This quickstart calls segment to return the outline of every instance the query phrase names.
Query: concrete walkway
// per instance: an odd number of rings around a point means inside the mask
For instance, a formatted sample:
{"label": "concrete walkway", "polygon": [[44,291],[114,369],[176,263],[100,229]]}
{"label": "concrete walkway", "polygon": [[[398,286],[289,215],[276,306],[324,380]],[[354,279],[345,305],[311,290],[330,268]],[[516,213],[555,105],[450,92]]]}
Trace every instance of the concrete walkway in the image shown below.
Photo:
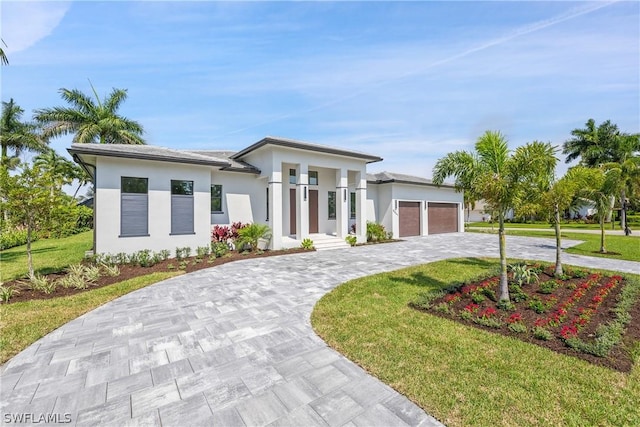
{"label": "concrete walkway", "polygon": [[[174,278],[123,296],[65,325],[27,348],[4,366],[1,381],[2,424],[10,425],[18,417],[34,422],[49,416],[71,425],[254,426],[262,425],[329,426],[431,426],[440,424],[414,404],[331,349],[313,333],[309,318],[313,306],[324,293],[350,279],[441,259],[464,256],[498,256],[497,236],[468,233],[428,236],[397,243],[241,261]],[[507,242],[510,257],[550,260],[555,256],[552,239],[508,237]],[[565,255],[565,263],[639,273],[640,263]]]}

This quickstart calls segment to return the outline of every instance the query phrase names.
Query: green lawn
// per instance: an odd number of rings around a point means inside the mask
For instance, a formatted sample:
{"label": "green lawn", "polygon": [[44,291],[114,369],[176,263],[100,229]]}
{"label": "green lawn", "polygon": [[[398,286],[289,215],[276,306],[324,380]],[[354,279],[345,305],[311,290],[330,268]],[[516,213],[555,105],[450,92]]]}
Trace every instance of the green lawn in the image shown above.
{"label": "green lawn", "polygon": [[[618,253],[619,255],[598,253],[600,246],[600,234],[591,234],[575,232],[568,232],[562,231],[562,239],[579,240],[585,242],[567,249],[566,252],[579,255],[603,257],[617,259],[635,261],[640,261],[640,238],[627,236],[615,235],[607,235],[605,239],[607,251]],[[546,237],[555,239],[555,231],[546,231],[518,230],[507,230],[506,235],[512,235],[534,237]],[[489,230],[468,230],[471,232],[492,232]],[[496,228],[492,233],[498,233]]]}
{"label": "green lawn", "polygon": [[3,363],[43,336],[85,313],[109,301],[138,289],[183,273],[182,271],[173,271],[171,272],[159,272],[137,277],[118,283],[70,296],[45,300],[36,300],[0,305],[0,329],[2,333],[0,337],[0,363]]}
{"label": "green lawn", "polygon": [[[515,228],[552,229],[553,227],[550,223],[542,222],[538,222],[534,223],[505,223],[505,228]],[[599,230],[600,228],[599,224],[581,224],[572,222],[570,223],[564,223],[560,225],[564,229],[574,229]],[[493,228],[497,229],[498,225],[497,223],[480,222],[473,222],[466,224],[471,227]],[[614,229],[610,223],[605,225],[605,230],[621,230],[619,223],[615,223]],[[629,222],[631,228],[640,224]]]}
{"label": "green lawn", "polygon": [[[333,347],[406,396],[444,423],[451,426],[576,425],[640,425],[640,370],[637,365],[629,375],[592,365],[583,360],[555,353],[547,349],[413,310],[407,306],[418,294],[445,286],[449,283],[482,274],[498,265],[495,260],[458,259],[443,261],[355,280],[343,284],[322,298],[312,312],[312,324],[319,335]],[[637,362],[640,353],[640,343],[634,347]]]}
{"label": "green lawn", "polygon": [[[84,257],[85,251],[92,248],[93,234],[92,230],[79,234],[59,239],[43,239],[32,243],[32,253],[34,265],[35,273],[44,274],[60,271],[69,265],[80,262]],[[0,262],[2,267],[0,270],[0,281],[6,281],[26,276],[28,273],[26,249],[26,245],[16,247],[0,251]]]}

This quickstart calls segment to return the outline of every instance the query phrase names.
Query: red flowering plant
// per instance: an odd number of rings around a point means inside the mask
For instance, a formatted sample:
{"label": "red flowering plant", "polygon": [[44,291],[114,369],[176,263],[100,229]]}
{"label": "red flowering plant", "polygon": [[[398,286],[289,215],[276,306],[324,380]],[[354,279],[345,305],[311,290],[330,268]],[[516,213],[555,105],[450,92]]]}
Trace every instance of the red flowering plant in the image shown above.
{"label": "red flowering plant", "polygon": [[486,319],[491,317],[497,313],[497,311],[495,308],[491,307],[488,307],[481,312],[480,311],[479,317]]}
{"label": "red flowering plant", "polygon": [[569,338],[577,336],[578,332],[578,331],[577,327],[570,325],[564,325],[562,328],[560,333],[563,339],[569,339]]}
{"label": "red flowering plant", "polygon": [[511,324],[516,323],[518,323],[522,321],[522,315],[519,313],[512,313],[507,320],[507,323]]}
{"label": "red flowering plant", "polygon": [[479,305],[475,303],[471,302],[473,303],[469,303],[466,307],[465,305],[464,310],[468,311],[470,313],[474,313],[479,310]]}
{"label": "red flowering plant", "polygon": [[462,295],[460,292],[456,292],[456,293],[446,295],[443,300],[447,303],[452,304],[460,299]]}

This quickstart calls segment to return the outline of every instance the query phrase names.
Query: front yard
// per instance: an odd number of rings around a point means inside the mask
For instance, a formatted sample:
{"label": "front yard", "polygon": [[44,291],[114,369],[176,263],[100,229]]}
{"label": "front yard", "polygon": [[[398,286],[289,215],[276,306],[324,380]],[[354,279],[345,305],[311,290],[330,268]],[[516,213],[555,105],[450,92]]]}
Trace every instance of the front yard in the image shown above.
{"label": "front yard", "polygon": [[640,356],[640,343],[637,338],[624,343],[633,364],[629,373],[624,373],[508,336],[498,334],[436,315],[425,313],[410,307],[410,303],[426,292],[442,290],[453,283],[487,274],[497,266],[497,261],[481,259],[453,259],[410,268],[351,281],[338,287],[320,300],[312,315],[312,324],[321,337],[337,350],[418,404],[447,425],[504,426],[521,425],[640,425],[640,413],[636,404],[640,399],[640,372],[637,361]]}

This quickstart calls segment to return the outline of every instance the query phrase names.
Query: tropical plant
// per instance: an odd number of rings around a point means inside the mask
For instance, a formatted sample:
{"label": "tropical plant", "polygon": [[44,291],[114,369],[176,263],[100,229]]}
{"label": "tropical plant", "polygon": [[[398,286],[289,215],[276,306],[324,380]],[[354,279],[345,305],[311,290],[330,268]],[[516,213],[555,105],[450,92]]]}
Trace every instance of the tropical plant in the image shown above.
{"label": "tropical plant", "polygon": [[88,183],[90,179],[84,170],[78,165],[57,154],[53,149],[48,149],[34,158],[33,164],[40,166],[43,170],[48,171],[52,179],[51,186],[60,189],[66,184],[71,184],[74,180],[78,180],[79,184],[73,196],[75,198],[80,188]]}
{"label": "tropical plant", "polygon": [[[1,46],[0,49],[0,63],[3,65],[9,65],[9,62],[7,56]],[[3,39],[1,41],[2,45],[7,46]]]}
{"label": "tropical plant", "polygon": [[[19,161],[19,157],[23,150],[27,150],[39,152],[43,152],[47,147],[48,141],[38,133],[38,128],[35,124],[21,121],[24,110],[15,103],[12,98],[7,102],[2,101],[2,111],[0,123],[1,166],[10,169],[14,168]],[[13,153],[9,156],[9,150]]]}
{"label": "tropical plant", "polygon": [[302,240],[301,244],[301,248],[307,250],[313,250],[314,248],[314,244],[313,240],[309,238],[306,238]]}
{"label": "tropical plant", "polygon": [[356,246],[357,242],[357,237],[353,235],[350,235],[346,237],[345,240],[349,245],[353,247]]}
{"label": "tropical plant", "polygon": [[507,212],[513,208],[519,198],[533,186],[552,175],[557,161],[553,154],[553,148],[549,143],[533,142],[517,148],[513,154],[509,151],[506,138],[499,131],[486,131],[475,144],[475,152],[456,152],[439,159],[434,168],[433,181],[436,185],[442,185],[447,177],[452,176],[457,180],[470,176],[475,177],[469,184],[474,194],[484,199],[498,220],[499,226],[500,276],[500,299],[509,300],[504,222]]}
{"label": "tropical plant", "polygon": [[19,293],[18,291],[13,288],[9,286],[6,287],[0,284],[0,301],[7,303],[13,296],[15,292],[15,294]]}
{"label": "tropical plant", "polygon": [[74,133],[73,143],[130,144],[146,144],[142,136],[144,132],[143,127],[137,122],[124,117],[118,114],[118,109],[126,99],[127,95],[126,89],[113,89],[111,93],[101,101],[95,89],[91,84],[95,100],[78,90],[60,89],[61,96],[71,107],[55,107],[36,110],[34,116],[35,120],[44,126],[44,135],[48,137],[55,137]]}
{"label": "tropical plant", "polygon": [[271,229],[265,224],[252,223],[238,229],[238,237],[236,240],[236,247],[239,251],[246,246],[249,246],[250,250],[253,251],[257,250],[258,244],[260,239],[267,239],[271,237]]}
{"label": "tropical plant", "polygon": [[608,120],[596,126],[595,120],[589,119],[585,124],[585,128],[574,129],[571,133],[573,137],[565,142],[563,146],[563,154],[567,154],[566,163],[579,159],[581,165],[588,167],[601,167],[608,163],[617,163],[621,171],[620,180],[625,182],[619,189],[619,201],[621,209],[621,225],[624,231],[629,234],[628,224],[626,220],[627,200],[627,195],[638,190],[638,181],[640,181],[640,134],[630,134],[621,132],[617,125]]}

